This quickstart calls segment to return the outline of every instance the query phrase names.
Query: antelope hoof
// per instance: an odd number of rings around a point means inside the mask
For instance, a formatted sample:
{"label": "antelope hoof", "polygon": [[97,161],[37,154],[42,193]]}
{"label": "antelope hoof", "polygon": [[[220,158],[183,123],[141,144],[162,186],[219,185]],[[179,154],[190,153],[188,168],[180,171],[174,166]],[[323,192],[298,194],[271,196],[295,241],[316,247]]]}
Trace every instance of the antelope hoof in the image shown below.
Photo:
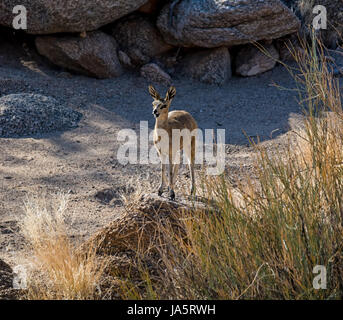
{"label": "antelope hoof", "polygon": [[160,186],[158,190],[158,196],[161,196],[163,193],[163,186]]}
{"label": "antelope hoof", "polygon": [[175,193],[171,188],[169,191],[169,196],[170,200],[174,201],[175,199]]}

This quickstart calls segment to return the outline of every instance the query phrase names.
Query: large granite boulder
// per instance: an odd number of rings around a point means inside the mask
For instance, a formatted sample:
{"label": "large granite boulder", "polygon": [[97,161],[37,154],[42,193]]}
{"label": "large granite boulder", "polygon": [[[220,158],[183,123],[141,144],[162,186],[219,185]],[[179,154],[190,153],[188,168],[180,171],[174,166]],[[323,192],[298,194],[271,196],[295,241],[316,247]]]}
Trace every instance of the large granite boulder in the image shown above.
{"label": "large granite boulder", "polygon": [[95,30],[102,26],[112,22],[134,11],[149,1],[147,0],[98,0],[94,1],[84,0],[60,0],[56,1],[46,0],[0,0],[0,25],[11,27],[15,16],[12,12],[13,8],[18,5],[23,5],[27,10],[27,19],[28,27],[27,32],[34,34],[49,34],[63,32],[79,32]]}
{"label": "large granite boulder", "polygon": [[297,31],[300,25],[298,18],[294,15],[292,11],[279,0],[237,0],[233,1],[211,0],[199,0],[177,1],[174,0],[163,8],[159,16],[157,24],[159,29],[167,42],[173,45],[189,47],[195,46],[211,48],[211,47],[230,46],[248,43],[252,41],[275,39]]}
{"label": "large granite boulder", "polygon": [[132,15],[124,20],[120,20],[112,29],[113,35],[116,39],[118,44],[122,50],[124,50],[131,59],[131,61],[135,64],[141,65],[149,62],[153,58],[171,49],[173,47],[164,41],[160,33],[154,24],[146,17],[138,15]]}
{"label": "large granite boulder", "polygon": [[98,78],[108,78],[120,76],[122,74],[123,70],[117,55],[117,45],[114,38],[106,34],[99,31],[95,31],[87,34],[85,38],[77,36],[53,37],[55,36],[42,36],[36,38],[36,45],[38,52],[49,59],[53,63],[64,68],[86,75]]}

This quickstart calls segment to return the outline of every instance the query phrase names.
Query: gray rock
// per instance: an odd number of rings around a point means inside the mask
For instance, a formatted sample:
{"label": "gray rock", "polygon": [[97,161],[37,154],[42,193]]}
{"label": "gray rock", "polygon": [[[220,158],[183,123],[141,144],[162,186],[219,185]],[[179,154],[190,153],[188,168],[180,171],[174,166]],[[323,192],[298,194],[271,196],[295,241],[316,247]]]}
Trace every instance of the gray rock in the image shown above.
{"label": "gray rock", "polygon": [[153,63],[149,63],[141,67],[140,72],[142,77],[146,78],[148,81],[156,83],[160,83],[166,85],[170,85],[172,82],[172,80],[169,74],[168,74],[160,68],[157,64]]}
{"label": "gray rock", "polygon": [[22,290],[18,290],[13,288],[13,286],[14,274],[12,269],[7,263],[0,259],[0,300],[19,300],[23,298],[26,291]]}
{"label": "gray rock", "polygon": [[117,55],[117,45],[115,39],[108,35],[99,31],[95,31],[87,34],[86,38],[75,36],[56,37],[50,36],[42,36],[36,38],[36,45],[38,52],[49,59],[53,63],[64,68],[93,77],[100,78],[108,78],[120,76],[122,74],[123,70]]}
{"label": "gray rock", "polygon": [[12,286],[13,280],[13,272],[11,268],[8,264],[1,260],[0,261],[0,300],[13,300],[17,298],[15,292],[15,291]]}
{"label": "gray rock", "polygon": [[341,67],[333,66],[331,71],[334,77],[343,77],[343,67]]}
{"label": "gray rock", "polygon": [[327,11],[328,25],[327,23],[328,30],[336,30],[337,27],[339,30],[343,30],[343,2],[340,0],[312,0],[310,6],[308,1],[299,1],[298,3],[299,9],[306,23],[311,24],[315,15],[313,12],[313,7],[317,5],[321,5],[326,7]]}
{"label": "gray rock", "polygon": [[343,0],[304,0],[300,1],[293,1],[288,5],[293,7],[296,11],[300,18],[303,24],[303,33],[307,35],[310,40],[311,34],[311,28],[307,27],[313,25],[313,19],[317,15],[313,13],[313,8],[317,5],[321,5],[325,7],[327,11],[327,29],[325,30],[321,29],[316,32],[317,35],[325,45],[329,48],[336,49],[338,44],[342,43],[343,23]]}
{"label": "gray rock", "polygon": [[0,260],[0,290],[3,289],[7,289],[12,288],[13,280],[13,275],[12,268],[6,263],[2,260]]}
{"label": "gray rock", "polygon": [[119,50],[118,53],[118,58],[121,64],[126,67],[128,68],[132,68],[134,67],[131,61],[131,58],[123,51]]}
{"label": "gray rock", "polygon": [[26,7],[28,14],[27,22],[28,26],[27,32],[33,34],[49,34],[63,32],[79,32],[95,30],[102,26],[112,22],[134,11],[149,1],[147,0],[99,0],[95,1],[83,0],[61,0],[57,1],[45,0],[13,0],[1,0],[0,5],[0,25],[12,27],[14,15],[12,11],[15,6],[19,4]]}
{"label": "gray rock", "polygon": [[238,51],[235,62],[235,69],[237,74],[243,76],[254,76],[265,72],[274,68],[279,57],[279,53],[273,45],[264,45],[264,49],[266,52],[261,51],[260,49],[253,45],[247,45]]}
{"label": "gray rock", "polygon": [[209,49],[204,49],[187,55],[181,63],[181,72],[187,76],[205,83],[216,84],[220,85],[226,82],[231,76],[231,66],[230,55],[229,50],[225,47],[219,47],[221,48]]}
{"label": "gray rock", "polygon": [[342,77],[343,75],[343,50],[339,49],[337,50],[327,50],[327,56],[325,56],[326,61],[329,72],[330,72],[336,77]]}
{"label": "gray rock", "polygon": [[174,45],[188,47],[197,46],[211,48],[211,47],[230,46],[248,43],[252,41],[274,39],[278,38],[297,31],[300,25],[298,18],[282,3],[278,0],[237,0],[233,1],[211,0],[200,0],[176,1],[174,0],[163,8],[157,23],[159,29],[167,42]]}
{"label": "gray rock", "polygon": [[155,57],[172,49],[172,46],[166,43],[163,39],[160,33],[156,27],[148,18],[137,15],[133,15],[118,22],[112,30],[113,31],[113,35],[117,41],[118,45],[128,54],[134,64],[141,65],[150,62],[151,58]]}
{"label": "gray rock", "polygon": [[1,97],[0,100],[0,137],[18,137],[41,133],[44,133],[76,127],[78,122],[81,118],[81,114],[60,103],[53,98],[35,94],[13,94]]}
{"label": "gray rock", "polygon": [[333,60],[331,61],[339,67],[343,67],[343,51],[339,50],[327,50],[327,51],[328,56]]}

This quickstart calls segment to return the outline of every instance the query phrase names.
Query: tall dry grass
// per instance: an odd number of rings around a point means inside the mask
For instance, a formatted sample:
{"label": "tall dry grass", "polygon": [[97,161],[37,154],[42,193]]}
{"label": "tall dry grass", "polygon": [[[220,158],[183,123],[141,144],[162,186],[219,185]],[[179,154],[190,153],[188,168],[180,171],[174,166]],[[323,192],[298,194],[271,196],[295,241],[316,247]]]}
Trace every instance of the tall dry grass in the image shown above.
{"label": "tall dry grass", "polygon": [[21,230],[28,243],[29,249],[32,253],[32,259],[33,267],[29,277],[28,290],[27,299],[63,299],[67,300],[74,299],[98,299],[100,293],[98,289],[105,266],[105,261],[101,262],[96,255],[96,248],[90,248],[88,252],[84,253],[77,251],[68,235],[65,219],[68,201],[68,195],[60,194],[54,199],[47,202],[45,198],[28,198],[25,204],[25,214],[21,223]]}

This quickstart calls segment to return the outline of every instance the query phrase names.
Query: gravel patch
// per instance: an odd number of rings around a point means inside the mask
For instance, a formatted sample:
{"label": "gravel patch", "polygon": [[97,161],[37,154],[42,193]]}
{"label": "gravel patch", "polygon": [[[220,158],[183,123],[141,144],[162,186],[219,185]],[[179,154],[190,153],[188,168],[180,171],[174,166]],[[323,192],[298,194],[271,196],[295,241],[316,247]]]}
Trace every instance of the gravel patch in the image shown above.
{"label": "gravel patch", "polygon": [[27,91],[28,87],[29,87],[28,83],[24,80],[12,79],[1,79],[0,77],[0,97],[14,93],[21,93]]}
{"label": "gravel patch", "polygon": [[1,97],[0,100],[0,137],[18,137],[42,133],[46,133],[54,131],[59,131],[71,128],[76,127],[78,122],[81,118],[81,114],[55,100],[54,98],[37,94],[24,94],[13,94]]}

